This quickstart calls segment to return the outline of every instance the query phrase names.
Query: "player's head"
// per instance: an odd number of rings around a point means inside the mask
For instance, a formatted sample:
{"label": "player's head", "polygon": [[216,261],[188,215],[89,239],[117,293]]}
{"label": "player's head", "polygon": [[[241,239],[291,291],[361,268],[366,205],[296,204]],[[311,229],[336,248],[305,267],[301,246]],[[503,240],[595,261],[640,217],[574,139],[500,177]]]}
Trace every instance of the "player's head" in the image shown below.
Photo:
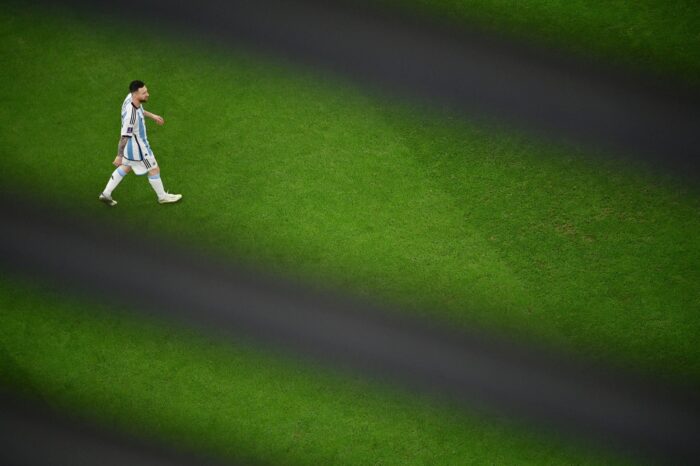
{"label": "player's head", "polygon": [[149,94],[147,88],[143,82],[139,80],[134,80],[129,84],[129,89],[132,95],[132,100],[137,100],[140,102],[145,102],[149,99]]}

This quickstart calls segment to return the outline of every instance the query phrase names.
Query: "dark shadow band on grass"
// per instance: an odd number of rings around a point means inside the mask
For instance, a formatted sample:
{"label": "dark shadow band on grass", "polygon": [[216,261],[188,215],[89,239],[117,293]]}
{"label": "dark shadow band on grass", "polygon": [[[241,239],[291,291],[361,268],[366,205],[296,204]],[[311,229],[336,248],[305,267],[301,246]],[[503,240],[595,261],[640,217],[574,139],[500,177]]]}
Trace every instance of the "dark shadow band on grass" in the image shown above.
{"label": "dark shadow band on grass", "polygon": [[72,418],[32,399],[9,393],[0,387],[0,463],[8,465],[43,466],[86,466],[90,465],[113,466],[222,466],[231,462],[222,463],[213,459],[195,455],[152,440],[146,440],[119,433],[103,426],[94,425],[82,419]]}
{"label": "dark shadow band on grass", "polygon": [[[478,332],[461,332],[442,324],[375,307],[343,297],[326,295],[198,255],[154,238],[97,226],[74,216],[24,202],[13,202],[7,193],[0,193],[0,266],[4,271],[54,283],[71,293],[84,293],[108,303],[120,303],[170,322],[188,325],[220,338],[244,339],[275,351],[303,356],[331,367],[350,370],[470,409],[481,409],[487,414],[506,415],[570,434],[571,438],[592,440],[592,444],[673,461],[691,462],[700,456],[700,399],[691,389],[662,384],[636,374],[626,374]],[[148,245],[142,249],[118,245]]]}
{"label": "dark shadow band on grass", "polygon": [[632,74],[617,67],[570,56],[452,24],[440,24],[415,17],[406,12],[384,9],[365,2],[348,0],[331,2],[308,0],[286,1],[280,0],[175,2],[163,0],[142,0],[133,11],[117,1],[89,2],[82,0],[61,0],[63,4],[124,21],[147,25],[165,26],[183,38],[188,34],[213,39],[223,44],[263,51],[292,62],[331,72],[398,96],[429,104],[488,122],[526,131],[558,141],[579,144],[604,153],[621,153],[632,159],[641,159],[657,168],[696,180],[700,172],[700,91],[696,89],[656,77]]}

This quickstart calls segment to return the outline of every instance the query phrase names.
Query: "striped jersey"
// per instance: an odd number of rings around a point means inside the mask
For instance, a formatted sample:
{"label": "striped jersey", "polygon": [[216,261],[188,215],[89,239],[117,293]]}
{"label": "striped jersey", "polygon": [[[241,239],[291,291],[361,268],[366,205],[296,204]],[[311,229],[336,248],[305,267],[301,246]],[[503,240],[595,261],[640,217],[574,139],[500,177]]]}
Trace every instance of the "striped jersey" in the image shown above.
{"label": "striped jersey", "polygon": [[133,105],[131,94],[128,94],[125,99],[122,105],[121,116],[121,136],[125,136],[130,138],[124,150],[124,155],[127,159],[136,161],[143,160],[146,155],[154,156],[148,142],[147,137],[143,104],[138,108]]}

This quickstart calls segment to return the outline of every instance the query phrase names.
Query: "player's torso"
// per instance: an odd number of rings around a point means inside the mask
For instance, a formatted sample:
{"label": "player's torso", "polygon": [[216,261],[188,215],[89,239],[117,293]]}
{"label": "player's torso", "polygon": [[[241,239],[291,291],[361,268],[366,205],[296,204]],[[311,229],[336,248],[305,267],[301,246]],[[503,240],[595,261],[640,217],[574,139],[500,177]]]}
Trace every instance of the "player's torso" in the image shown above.
{"label": "player's torso", "polygon": [[[123,102],[121,113],[122,125],[124,125],[124,120],[131,117],[133,114],[134,119],[132,140],[127,143],[126,152],[127,158],[134,160],[138,160],[142,159],[144,155],[151,154],[152,156],[152,151],[148,142],[145,122],[145,118],[143,105],[136,107],[132,104],[131,94],[128,94]],[[129,111],[131,106],[135,115]]]}
{"label": "player's torso", "polygon": [[123,126],[124,120],[129,114],[129,106],[134,106],[133,109],[136,113],[136,120],[134,123],[134,135],[135,135],[144,140],[148,140],[147,139],[144,110],[143,105],[136,107],[132,104],[131,94],[128,94],[125,99],[122,105],[121,114],[121,121]]}

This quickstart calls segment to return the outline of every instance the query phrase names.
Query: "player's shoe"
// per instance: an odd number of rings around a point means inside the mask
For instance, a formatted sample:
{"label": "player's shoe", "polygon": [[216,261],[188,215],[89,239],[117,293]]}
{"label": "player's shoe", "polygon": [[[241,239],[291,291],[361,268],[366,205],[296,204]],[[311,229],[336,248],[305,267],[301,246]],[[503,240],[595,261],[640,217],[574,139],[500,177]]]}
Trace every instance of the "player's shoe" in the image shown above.
{"label": "player's shoe", "polygon": [[182,195],[180,194],[174,194],[166,193],[163,197],[158,199],[159,204],[175,203],[179,201],[182,197]]}
{"label": "player's shoe", "polygon": [[111,207],[111,206],[115,206],[117,203],[117,201],[106,195],[102,193],[98,198],[99,200],[100,201]]}

